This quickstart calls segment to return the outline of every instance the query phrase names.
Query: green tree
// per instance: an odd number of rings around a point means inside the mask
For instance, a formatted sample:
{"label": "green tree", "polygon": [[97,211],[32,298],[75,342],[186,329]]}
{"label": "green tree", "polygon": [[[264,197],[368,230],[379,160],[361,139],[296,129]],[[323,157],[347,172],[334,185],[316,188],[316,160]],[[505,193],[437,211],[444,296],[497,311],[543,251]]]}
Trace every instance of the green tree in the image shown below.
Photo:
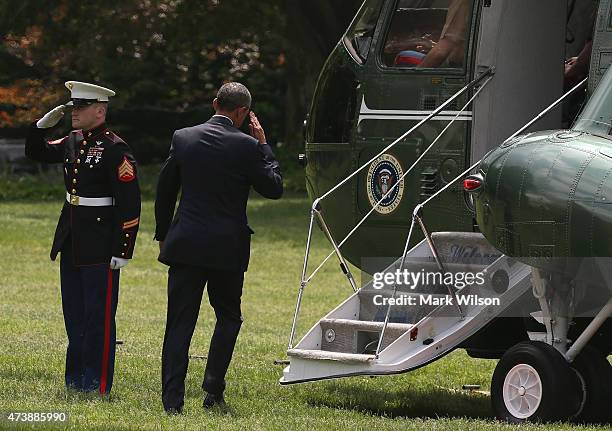
{"label": "green tree", "polygon": [[150,139],[166,141],[173,128],[186,126],[205,119],[210,113],[210,104],[217,88],[225,81],[238,80],[250,87],[254,95],[254,107],[272,137],[276,137],[292,146],[302,146],[301,129],[319,71],[326,57],[340,37],[358,6],[359,0],[295,0],[246,2],[235,0],[108,0],[104,2],[89,0],[20,1],[6,0],[0,3],[0,30],[3,40],[0,50],[0,86],[20,88],[39,86],[37,90],[17,91],[20,101],[29,94],[50,93],[43,107],[36,98],[18,118],[20,122],[30,113],[32,117],[67,97],[62,83],[67,80],[92,81],[118,90],[112,103],[113,123],[124,123],[140,141],[147,132]]}
{"label": "green tree", "polygon": [[294,146],[303,141],[303,122],[306,117],[319,72],[324,62],[331,51],[338,42],[363,0],[284,0],[284,8],[286,16],[285,37],[285,47],[287,54],[287,68],[286,72],[287,88],[285,102],[286,115],[285,122],[285,139],[289,145]]}

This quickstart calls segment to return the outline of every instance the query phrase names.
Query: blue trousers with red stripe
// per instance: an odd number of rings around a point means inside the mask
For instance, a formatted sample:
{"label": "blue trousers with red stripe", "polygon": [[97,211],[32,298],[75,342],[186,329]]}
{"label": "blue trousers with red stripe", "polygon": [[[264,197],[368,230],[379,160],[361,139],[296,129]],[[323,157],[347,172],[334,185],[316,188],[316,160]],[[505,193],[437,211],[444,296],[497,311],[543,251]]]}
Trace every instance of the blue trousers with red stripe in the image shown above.
{"label": "blue trousers with red stripe", "polygon": [[67,387],[81,391],[98,391],[102,394],[109,394],[113,381],[116,337],[115,318],[118,300],[119,277],[120,271],[110,269],[109,264],[75,267],[70,239],[68,239],[61,252],[60,272],[62,304],[65,326],[68,338],[68,344],[66,356],[65,381]]}

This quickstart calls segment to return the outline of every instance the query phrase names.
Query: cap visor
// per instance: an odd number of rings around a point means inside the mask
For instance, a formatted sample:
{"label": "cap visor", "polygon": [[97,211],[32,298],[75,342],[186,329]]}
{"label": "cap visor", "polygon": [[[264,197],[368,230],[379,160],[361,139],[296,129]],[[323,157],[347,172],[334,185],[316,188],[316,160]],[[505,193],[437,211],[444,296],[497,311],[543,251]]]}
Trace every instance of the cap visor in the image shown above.
{"label": "cap visor", "polygon": [[96,100],[88,99],[72,99],[73,105],[73,106],[78,107],[88,106],[98,102]]}

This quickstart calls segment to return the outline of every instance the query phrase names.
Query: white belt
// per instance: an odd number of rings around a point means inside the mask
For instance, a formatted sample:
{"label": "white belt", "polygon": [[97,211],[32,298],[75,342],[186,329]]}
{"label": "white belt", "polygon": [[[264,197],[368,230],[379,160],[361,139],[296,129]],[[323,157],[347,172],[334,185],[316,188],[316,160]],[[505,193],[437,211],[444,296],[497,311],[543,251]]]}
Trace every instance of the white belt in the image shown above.
{"label": "white belt", "polygon": [[114,205],[114,198],[110,197],[98,197],[94,198],[82,197],[66,193],[66,199],[69,204],[77,206],[90,206],[94,207],[103,206],[110,206]]}

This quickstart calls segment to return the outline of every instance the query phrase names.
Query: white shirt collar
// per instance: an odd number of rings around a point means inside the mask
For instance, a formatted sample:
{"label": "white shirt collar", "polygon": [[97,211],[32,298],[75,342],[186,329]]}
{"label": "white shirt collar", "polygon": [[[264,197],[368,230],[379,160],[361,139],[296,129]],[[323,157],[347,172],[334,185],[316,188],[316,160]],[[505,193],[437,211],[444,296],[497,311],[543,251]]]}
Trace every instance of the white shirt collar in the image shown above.
{"label": "white shirt collar", "polygon": [[218,114],[214,114],[213,117],[220,117],[228,119],[231,123],[233,126],[234,124],[234,123],[232,119],[224,115]]}

